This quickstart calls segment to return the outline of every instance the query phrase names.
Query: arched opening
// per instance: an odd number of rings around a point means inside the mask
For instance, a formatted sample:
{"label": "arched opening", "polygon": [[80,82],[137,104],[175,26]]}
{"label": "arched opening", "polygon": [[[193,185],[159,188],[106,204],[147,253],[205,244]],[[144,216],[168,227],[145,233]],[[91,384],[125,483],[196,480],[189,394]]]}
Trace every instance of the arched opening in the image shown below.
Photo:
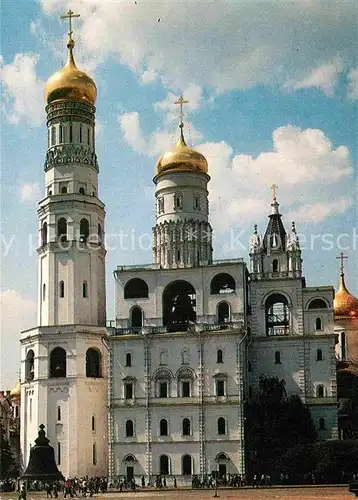
{"label": "arched opening", "polygon": [[66,377],[66,350],[60,347],[56,347],[51,351],[50,356],[50,375],[49,373],[50,378],[61,378]]}
{"label": "arched opening", "polygon": [[146,282],[144,280],[137,278],[133,278],[126,283],[124,290],[124,298],[126,299],[141,298],[147,298],[149,294],[148,286]]}
{"label": "arched opening", "polygon": [[96,378],[100,378],[102,377],[101,368],[101,355],[99,351],[93,348],[89,348],[86,352],[86,377]]}
{"label": "arched opening", "polygon": [[316,317],[315,324],[315,329],[318,330],[322,330],[322,321],[320,317],[318,317],[317,319]]}
{"label": "arched opening", "polygon": [[47,222],[44,222],[42,226],[41,234],[41,238],[42,246],[46,245],[47,243],[48,233],[48,229]]}
{"label": "arched opening", "polygon": [[340,337],[341,342],[340,349],[341,360],[346,360],[347,354],[346,338],[346,334],[345,332],[341,332]]}
{"label": "arched opening", "polygon": [[79,128],[79,142],[82,143],[82,123]]}
{"label": "arched opening", "polygon": [[275,364],[281,364],[281,356],[280,351],[276,351],[275,354]]}
{"label": "arched opening", "polygon": [[130,323],[131,327],[135,328],[139,328],[143,326],[143,318],[142,310],[140,307],[136,306],[134,306],[131,310],[130,319]]}
{"label": "arched opening", "polygon": [[42,289],[42,300],[45,301],[46,297],[46,284],[43,284]]}
{"label": "arched opening", "polygon": [[60,298],[64,298],[65,290],[65,288],[64,281],[60,281],[59,286],[59,296]]}
{"label": "arched opening", "polygon": [[222,349],[218,349],[217,352],[217,361],[215,362],[219,363],[223,363],[223,353]]}
{"label": "arched opening", "polygon": [[160,422],[160,436],[168,436],[168,421],[165,419],[161,419]]}
{"label": "arched opening", "polygon": [[88,286],[87,281],[83,281],[82,286],[82,296],[83,298],[87,298],[88,296]]}
{"label": "arched opening", "polygon": [[56,129],[53,125],[51,128],[51,142],[52,146],[54,146],[56,142]]}
{"label": "arched opening", "polygon": [[133,437],[134,435],[134,425],[132,420],[127,420],[125,425],[126,429],[126,437]]}
{"label": "arched opening", "polygon": [[189,354],[187,349],[183,349],[181,353],[182,363],[183,364],[188,364],[189,362]]}
{"label": "arched opening", "polygon": [[317,349],[316,354],[316,359],[317,361],[321,361],[323,360],[323,356],[322,351],[321,349]]}
{"label": "arched opening", "polygon": [[288,301],[286,297],[280,294],[273,294],[268,297],[265,304],[266,322],[266,334],[269,336],[281,335],[285,335],[289,334],[289,312]]}
{"label": "arched opening", "polygon": [[91,420],[91,424],[92,432],[95,432],[96,428],[95,416],[92,416]]}
{"label": "arched opening", "polygon": [[321,430],[325,430],[326,426],[325,425],[325,420],[324,418],[320,418],[319,421],[319,429]]}
{"label": "arched opening", "polygon": [[324,387],[323,385],[319,385],[318,387],[317,385],[317,397],[322,398],[324,397]]}
{"label": "arched opening", "polygon": [[160,466],[159,468],[160,470],[160,475],[169,475],[169,459],[167,455],[161,455],[160,458],[159,462]]}
{"label": "arched opening", "polygon": [[102,228],[100,224],[98,224],[98,243],[100,244],[102,243],[102,239],[103,235],[102,232]]}
{"label": "arched opening", "polygon": [[274,259],[272,263],[272,271],[273,273],[277,273],[278,271],[278,260],[276,259]]}
{"label": "arched opening", "polygon": [[61,189],[61,194],[67,194],[67,187],[65,186],[64,185]]}
{"label": "arched opening", "polygon": [[27,382],[33,381],[34,377],[34,352],[31,348],[26,355],[25,372],[25,378]]}
{"label": "arched opening", "polygon": [[189,282],[180,280],[172,283],[167,286],[163,293],[163,323],[167,328],[167,332],[186,331],[190,324],[196,322],[196,293],[194,287]]}
{"label": "arched opening", "polygon": [[228,322],[230,319],[230,307],[228,303],[226,302],[221,302],[218,306],[217,315],[218,323],[220,324]]}
{"label": "arched opening", "polygon": [[182,458],[182,474],[185,475],[192,475],[192,457],[189,455],[184,455]]}
{"label": "arched opening", "polygon": [[327,303],[322,299],[319,298],[311,300],[308,306],[308,309],[327,309]]}
{"label": "arched opening", "polygon": [[64,141],[64,129],[63,125],[60,125],[59,128],[59,143],[63,143]]}
{"label": "arched opening", "polygon": [[218,274],[212,279],[210,287],[210,294],[217,294],[234,293],[236,289],[236,284],[234,278],[230,275],[226,273]]}
{"label": "arched opening", "polygon": [[193,379],[194,381],[195,376],[192,370],[188,367],[183,366],[178,372],[177,375],[177,380],[178,396],[186,398],[191,397],[192,393]]}
{"label": "arched opening", "polygon": [[225,435],[226,433],[226,425],[225,418],[221,417],[219,417],[217,421],[217,429],[218,435]]}
{"label": "arched opening", "polygon": [[80,241],[82,242],[86,242],[89,236],[89,222],[86,218],[82,218],[80,222]]}
{"label": "arched opening", "polygon": [[72,122],[69,126],[69,142],[72,143],[73,141],[73,129]]}
{"label": "arched opening", "polygon": [[132,358],[131,353],[127,353],[126,356],[126,365],[124,365],[128,367],[132,366]]}
{"label": "arched opening", "polygon": [[160,365],[167,365],[168,358],[168,354],[167,350],[162,350],[159,357],[160,359]]}
{"label": "arched opening", "polygon": [[188,436],[191,435],[191,424],[189,419],[188,418],[184,418],[182,422],[182,433],[184,436]]}
{"label": "arched opening", "polygon": [[67,222],[65,218],[59,218],[57,222],[57,236],[60,242],[67,241]]}
{"label": "arched opening", "polygon": [[80,187],[79,190],[79,194],[80,194],[84,195],[85,193],[85,191],[83,187]]}
{"label": "arched opening", "polygon": [[59,405],[57,408],[57,420],[60,421],[61,421],[61,408]]}

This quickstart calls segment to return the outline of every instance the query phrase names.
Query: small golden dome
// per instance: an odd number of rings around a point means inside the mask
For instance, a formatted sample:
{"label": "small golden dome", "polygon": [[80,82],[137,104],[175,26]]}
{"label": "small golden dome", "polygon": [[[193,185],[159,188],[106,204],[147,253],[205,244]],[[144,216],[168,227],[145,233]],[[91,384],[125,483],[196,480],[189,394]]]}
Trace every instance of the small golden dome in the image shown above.
{"label": "small golden dome", "polygon": [[335,295],[334,302],[334,312],[335,316],[349,316],[358,317],[358,300],[350,293],[346,287],[344,277],[344,273],[341,273],[340,277],[340,281],[339,288]]}
{"label": "small golden dome", "polygon": [[93,105],[95,104],[97,93],[96,83],[84,72],[79,70],[76,66],[73,54],[74,42],[71,37],[66,44],[69,50],[67,63],[63,68],[52,75],[46,83],[45,92],[45,97],[48,105],[49,104],[55,101],[64,99],[85,101]]}
{"label": "small golden dome", "polygon": [[167,171],[187,171],[207,173],[208,171],[208,164],[206,158],[201,153],[190,148],[186,145],[183,133],[183,124],[180,125],[181,130],[180,137],[172,151],[166,153],[162,156],[159,159],[156,166],[156,176]]}
{"label": "small golden dome", "polygon": [[19,378],[17,384],[10,392],[10,397],[13,399],[20,399],[21,395],[21,383]]}

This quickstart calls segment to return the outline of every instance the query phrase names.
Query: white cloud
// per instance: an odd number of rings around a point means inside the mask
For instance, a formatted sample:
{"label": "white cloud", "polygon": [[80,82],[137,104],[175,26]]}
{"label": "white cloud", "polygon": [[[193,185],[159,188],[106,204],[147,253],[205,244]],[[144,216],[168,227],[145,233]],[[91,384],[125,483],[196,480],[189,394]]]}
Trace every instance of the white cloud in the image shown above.
{"label": "white cloud", "polygon": [[21,202],[28,201],[32,202],[34,201],[36,202],[40,200],[41,196],[41,191],[39,183],[25,183],[20,186],[20,198]]}
{"label": "white cloud", "polygon": [[335,88],[339,81],[339,77],[343,69],[343,63],[340,58],[336,58],[330,62],[313,69],[308,76],[305,77],[301,80],[295,83],[291,82],[287,82],[285,85],[286,88],[291,88],[295,90],[307,88],[315,88],[320,89],[329,97],[333,97]]}
{"label": "white cloud", "polygon": [[0,293],[0,313],[1,349],[1,365],[0,379],[2,385],[1,389],[7,389],[12,387],[16,379],[16,373],[20,367],[20,331],[36,326],[36,315],[37,309],[36,302],[32,300],[23,298],[20,293],[15,290],[8,289]]}
{"label": "white cloud", "polygon": [[[178,104],[174,104],[179,100],[180,95],[176,95],[169,91],[165,100],[153,103],[155,111],[164,113],[166,123],[169,124],[179,121],[179,116],[180,112]],[[192,83],[182,93],[184,100],[189,101],[183,105],[183,110],[184,116],[188,116],[190,113],[197,112],[200,108],[203,98],[203,92],[201,87]]]}
{"label": "white cloud", "polygon": [[[43,9],[47,14],[56,15],[68,7],[80,10],[82,24],[77,33],[84,51],[100,64],[109,55],[115,55],[145,82],[159,77],[166,86],[173,89],[184,89],[188,83],[216,89],[221,92],[232,89],[244,89],[261,84],[284,86],[288,82],[302,82],[309,74],[319,87],[329,93],[337,70],[336,66],[323,71],[322,66],[325,61],[335,61],[337,55],[349,66],[353,64],[355,53],[354,39],[356,34],[354,2],[328,2],[323,10],[320,1],[260,2],[221,2],[219,7],[217,2],[182,0],[179,9],[177,1],[153,2],[143,0],[136,2],[120,2],[97,0],[85,2],[49,0],[42,0]],[[313,70],[320,67],[316,74],[312,75]]]}
{"label": "white cloud", "polygon": [[349,71],[348,76],[348,96],[352,99],[354,100],[358,98],[358,68],[354,68]]}
{"label": "white cloud", "polygon": [[44,118],[44,106],[43,93],[44,83],[36,76],[36,67],[38,60],[38,55],[34,54],[21,54],[16,54],[12,63],[8,64],[4,64],[4,60],[0,58],[0,79],[3,85],[3,91],[2,96],[4,113],[10,124],[17,124],[21,119],[25,119],[30,125],[37,126],[42,125]]}

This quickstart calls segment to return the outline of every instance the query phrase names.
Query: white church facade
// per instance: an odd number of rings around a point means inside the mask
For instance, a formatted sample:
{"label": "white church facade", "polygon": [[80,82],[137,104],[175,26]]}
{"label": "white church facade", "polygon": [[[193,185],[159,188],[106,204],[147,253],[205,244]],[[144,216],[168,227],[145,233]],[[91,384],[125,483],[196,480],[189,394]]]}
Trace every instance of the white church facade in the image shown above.
{"label": "white church facade", "polygon": [[143,266],[118,266],[114,273],[116,290],[115,321],[106,327],[105,258],[105,211],[98,192],[98,165],[95,146],[95,114],[96,86],[92,79],[76,67],[73,56],[74,40],[69,32],[67,65],[50,78],[46,86],[48,143],[45,165],[45,198],[39,202],[38,295],[38,327],[21,333],[21,451],[25,467],[40,424],[44,424],[60,469],[65,476],[145,476],[146,480],[156,475],[174,475],[184,482],[193,476],[212,472],[245,474],[244,405],[258,395],[260,375],[285,379],[287,395],[296,394],[309,406],[321,439],[336,439],[338,435],[335,343],[333,305],[334,291],[332,287],[307,287],[302,272],[302,258],[295,227],[286,233],[275,194],[265,235],[260,237],[256,227],[250,243],[249,270],[242,258],[230,260],[214,260],[208,201],[209,166],[204,156],[186,145],[181,114],[179,140],[175,147],[159,159],[154,179],[155,187],[156,219],[153,231],[153,263]]}

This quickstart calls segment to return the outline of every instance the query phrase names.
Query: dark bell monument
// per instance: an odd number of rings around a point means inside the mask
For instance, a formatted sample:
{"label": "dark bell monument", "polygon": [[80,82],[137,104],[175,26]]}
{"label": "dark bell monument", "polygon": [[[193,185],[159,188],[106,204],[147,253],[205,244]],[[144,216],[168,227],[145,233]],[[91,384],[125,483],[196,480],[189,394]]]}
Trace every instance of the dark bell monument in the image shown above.
{"label": "dark bell monument", "polygon": [[38,437],[35,441],[35,446],[31,448],[29,461],[26,469],[24,473],[21,477],[22,480],[35,480],[47,482],[52,482],[62,480],[64,480],[64,477],[57,467],[55,459],[53,447],[49,445],[49,440],[46,436],[43,424],[41,424],[39,430]]}

